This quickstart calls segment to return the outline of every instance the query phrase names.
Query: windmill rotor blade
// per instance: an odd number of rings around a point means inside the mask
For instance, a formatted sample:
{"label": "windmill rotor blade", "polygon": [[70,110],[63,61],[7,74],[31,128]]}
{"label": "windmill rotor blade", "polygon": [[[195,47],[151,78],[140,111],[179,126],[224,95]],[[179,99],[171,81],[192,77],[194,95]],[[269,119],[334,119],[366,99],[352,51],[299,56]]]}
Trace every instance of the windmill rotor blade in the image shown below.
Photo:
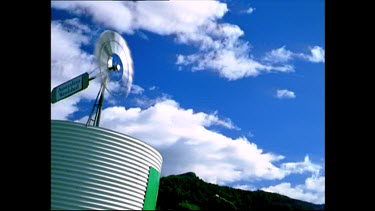
{"label": "windmill rotor blade", "polygon": [[116,96],[121,95],[125,95],[125,98],[129,93],[132,85],[133,77],[133,63],[131,58],[131,54],[126,42],[121,35],[114,31],[106,30],[101,35],[98,41],[95,46],[95,53],[100,71],[103,75],[102,80],[106,77],[108,77],[108,82],[105,86],[106,90],[111,94]]}

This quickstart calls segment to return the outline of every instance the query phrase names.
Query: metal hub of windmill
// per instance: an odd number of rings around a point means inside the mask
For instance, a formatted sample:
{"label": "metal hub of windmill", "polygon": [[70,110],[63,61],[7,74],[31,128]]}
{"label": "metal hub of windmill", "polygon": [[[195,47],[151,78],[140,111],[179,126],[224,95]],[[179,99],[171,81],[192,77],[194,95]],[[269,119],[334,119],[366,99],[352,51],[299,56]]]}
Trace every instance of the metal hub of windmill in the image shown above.
{"label": "metal hub of windmill", "polygon": [[99,78],[101,79],[101,86],[97,95],[94,105],[87,121],[86,126],[99,126],[105,91],[109,92],[111,95],[116,96],[124,95],[126,98],[129,93],[132,85],[134,71],[133,70],[133,64],[130,52],[126,42],[121,35],[116,32],[109,30],[105,30],[100,36],[95,45],[94,54],[97,60],[98,67],[89,74],[87,72],[60,85],[56,87],[52,90],[52,94],[51,99],[53,104],[87,88],[89,84],[89,81]]}

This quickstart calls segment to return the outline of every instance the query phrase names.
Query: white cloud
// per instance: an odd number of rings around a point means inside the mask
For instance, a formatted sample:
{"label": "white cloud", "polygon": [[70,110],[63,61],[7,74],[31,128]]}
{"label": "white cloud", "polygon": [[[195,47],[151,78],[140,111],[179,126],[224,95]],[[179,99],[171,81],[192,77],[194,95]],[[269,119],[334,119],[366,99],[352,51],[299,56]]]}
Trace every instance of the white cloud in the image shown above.
{"label": "white cloud", "polygon": [[290,51],[285,49],[285,46],[282,47],[277,49],[275,49],[269,52],[267,52],[265,57],[264,60],[269,61],[271,61],[275,63],[280,62],[287,62],[291,60],[293,56],[294,53]]}
{"label": "white cloud", "polygon": [[104,1],[97,1],[93,2],[87,1],[52,1],[51,4],[52,8],[67,10],[72,12],[78,15],[84,15],[91,16],[94,22],[101,24],[106,27],[112,28],[121,33],[125,32],[132,33],[134,28],[134,22],[133,18],[132,13],[127,6],[123,3],[119,1],[114,1],[110,2]]}
{"label": "white cloud", "polygon": [[277,193],[288,196],[292,198],[301,200],[317,204],[324,204],[325,202],[325,177],[323,176],[318,177],[314,176],[313,176],[306,179],[304,184],[297,185],[293,187],[290,183],[283,183],[265,188],[262,188],[262,190],[269,192]]}
{"label": "white cloud", "polygon": [[208,123],[203,125],[219,125],[226,128],[231,129],[240,130],[240,128],[233,124],[233,123],[229,118],[223,119],[219,119],[218,115],[217,117],[218,112],[216,110],[214,113],[207,116],[206,123]]}
{"label": "white cloud", "polygon": [[234,188],[244,190],[252,191],[256,191],[257,189],[257,188],[251,185],[236,185],[232,187]]}
{"label": "white cloud", "polygon": [[293,186],[289,183],[284,182],[277,185],[264,188],[262,190],[270,192],[278,193],[289,197],[306,201],[317,204],[321,204],[325,203],[325,176],[321,176],[323,168],[322,166],[311,162],[311,160],[307,154],[302,162],[290,162],[281,164],[280,168],[283,172],[285,176],[292,174],[298,174],[309,173],[312,175],[305,179],[305,183]]}
{"label": "white cloud", "polygon": [[166,100],[171,99],[171,96],[165,93],[161,93],[161,96],[155,98],[151,98],[145,95],[136,96],[136,97],[132,99],[132,100],[135,105],[135,106],[139,106],[141,108],[147,108],[152,106],[159,102],[165,101]]}
{"label": "white cloud", "polygon": [[[88,66],[93,62],[93,57],[87,54],[80,50],[81,46],[89,43],[89,37],[85,35],[79,31],[72,31],[66,26],[62,23],[54,20],[51,24],[51,59],[52,65],[56,64],[67,63],[64,65],[71,65],[69,66],[78,65],[80,63],[80,67],[86,68]],[[67,71],[64,72],[65,76],[70,77],[75,76],[76,72],[72,72],[74,68],[72,68],[69,72]],[[53,70],[52,73],[62,73],[62,71]],[[80,62],[82,60],[84,62]]]}
{"label": "white cloud", "polygon": [[305,188],[308,190],[314,191],[322,193],[326,192],[325,191],[325,176],[319,176],[321,177],[313,176],[308,178],[305,181]]}
{"label": "white cloud", "polygon": [[131,88],[131,89],[130,93],[135,94],[142,94],[144,92],[144,88],[141,87],[141,86],[133,84]]}
{"label": "white cloud", "polygon": [[230,24],[221,24],[209,22],[203,27],[205,28],[192,36],[191,34],[179,36],[179,42],[186,43],[192,42],[199,46],[201,51],[199,53],[188,55],[177,55],[177,59],[176,64],[181,65],[191,65],[193,71],[200,70],[212,70],[216,72],[221,76],[230,80],[236,80],[245,77],[258,75],[265,72],[277,71],[284,72],[289,72],[294,70],[292,66],[288,65],[278,66],[266,65],[261,63],[250,57],[250,47],[248,42],[245,42],[239,39],[244,33],[238,26]]}
{"label": "white cloud", "polygon": [[311,48],[310,47],[311,55],[307,57],[309,61],[317,63],[322,62],[324,63],[325,61],[325,50],[322,48],[318,46],[315,46]]}
{"label": "white cloud", "polygon": [[280,99],[292,99],[296,97],[295,93],[292,91],[290,91],[286,89],[280,89],[282,90],[277,90],[276,93],[276,97]]}
{"label": "white cloud", "polygon": [[[302,171],[310,172],[310,169],[304,166],[313,165],[310,161],[292,163],[288,163],[279,167],[273,163],[282,160],[284,156],[274,154],[269,152],[265,152],[254,143],[244,137],[232,138],[225,136],[219,132],[210,130],[210,126],[216,125],[220,122],[229,122],[226,120],[220,120],[215,114],[208,114],[200,112],[195,112],[191,109],[185,109],[180,107],[176,101],[167,98],[161,99],[152,106],[144,109],[138,108],[133,108],[125,109],[124,107],[116,106],[107,108],[102,111],[101,122],[101,127],[111,129],[137,138],[149,144],[157,149],[163,155],[163,164],[162,175],[179,174],[191,171],[195,172],[198,176],[208,182],[222,184],[243,180],[253,181],[256,180],[268,180],[281,179],[290,174]],[[85,123],[88,116],[81,118],[80,122]],[[227,125],[218,124],[227,128]]]}
{"label": "white cloud", "polygon": [[325,51],[322,47],[316,46],[310,48],[310,54],[298,53],[296,53],[286,49],[284,45],[280,48],[271,50],[271,51],[266,53],[265,57],[262,59],[265,61],[273,63],[285,63],[297,58],[309,61],[315,63],[325,62]]}
{"label": "white cloud", "polygon": [[[178,174],[193,171],[200,177],[209,182],[221,184],[236,181],[242,179],[280,179],[285,176],[284,171],[273,164],[273,162],[283,159],[283,156],[273,154],[268,152],[264,152],[253,143],[243,137],[233,139],[214,131],[207,129],[211,126],[216,124],[221,121],[213,114],[208,114],[200,112],[195,112],[191,109],[184,109],[179,107],[178,103],[170,99],[165,99],[156,103],[152,106],[146,109],[135,108],[113,107],[107,108],[102,111],[101,122],[101,127],[107,128],[127,134],[140,139],[156,148],[164,156],[162,175]],[[85,117],[79,120],[84,123],[88,119]]]}
{"label": "white cloud", "polygon": [[167,2],[159,1],[153,2],[139,2],[132,4],[125,4],[134,8],[134,17],[136,17],[136,27],[162,35],[181,34],[179,33],[188,34],[194,34],[198,29],[198,27],[208,21],[212,21],[221,18],[228,10],[226,5],[217,1],[169,1]]}
{"label": "white cloud", "polygon": [[[107,108],[102,111],[101,120],[101,127],[111,129],[137,138],[149,144],[157,149],[163,155],[163,162],[162,175],[179,174],[191,171],[195,172],[198,176],[208,182],[215,183],[222,185],[229,183],[241,181],[249,181],[282,179],[286,176],[292,174],[299,174],[304,172],[318,174],[321,168],[320,166],[311,162],[307,156],[302,162],[291,162],[282,164],[278,166],[273,163],[284,159],[284,156],[274,154],[269,152],[265,152],[254,143],[244,137],[232,138],[225,136],[219,132],[208,129],[210,126],[218,124],[218,122],[227,122],[227,120],[220,120],[215,114],[208,114],[200,112],[195,112],[191,109],[185,109],[180,107],[177,102],[171,99],[159,99],[153,106],[144,109],[138,108],[133,108],[125,109],[124,107],[116,106]],[[308,189],[317,189],[320,179],[311,179],[306,182]],[[87,116],[78,121],[85,123],[87,120]]]}
{"label": "white cloud", "polygon": [[257,8],[249,7],[246,11],[247,14],[252,14],[255,10]]}
{"label": "white cloud", "polygon": [[275,66],[267,64],[263,64],[259,61],[255,60],[250,54],[250,44],[240,39],[245,33],[236,25],[225,23],[218,23],[217,21],[222,18],[228,9],[226,4],[215,1],[171,1],[165,2],[161,1],[149,2],[111,2],[65,1],[52,2],[52,8],[68,10],[78,15],[86,15],[92,17],[93,21],[107,27],[112,28],[120,32],[132,33],[136,30],[146,30],[161,35],[172,35],[176,36],[176,41],[183,44],[194,45],[199,49],[199,52],[189,55],[179,55],[176,63],[179,65],[191,66],[193,70],[210,70],[216,72],[221,76],[230,80],[236,80],[244,77],[255,76],[273,71],[277,71],[286,72],[293,71],[293,67],[289,65]]}
{"label": "white cloud", "polygon": [[54,104],[51,104],[51,119],[55,119],[64,120],[68,119],[68,116],[73,113],[79,110],[78,109],[76,106],[76,104],[80,101],[80,97],[76,96],[78,95],[74,95],[72,96],[71,96]]}
{"label": "white cloud", "polygon": [[158,99],[151,99],[146,96],[142,96],[134,98],[134,103],[135,105],[140,107],[141,108],[147,108],[153,105],[160,100]]}
{"label": "white cloud", "polygon": [[192,70],[199,70],[210,69],[218,72],[220,76],[221,76],[230,80],[236,80],[244,77],[253,76],[257,76],[263,72],[271,72],[272,70],[282,72],[290,72],[294,71],[293,67],[289,65],[279,66],[277,67],[264,65],[254,60],[249,58],[245,53],[241,53],[240,55],[236,55],[234,51],[230,50],[221,50],[214,52],[202,53],[185,56],[182,55],[178,55],[177,64],[188,65],[192,64]]}
{"label": "white cloud", "polygon": [[214,20],[222,17],[228,10],[226,4],[215,1],[203,1],[199,2],[193,1],[171,1],[165,2],[161,1],[149,2],[121,2],[117,1],[107,2],[92,1],[94,2],[82,1],[58,1],[51,4],[52,8],[67,10],[79,15],[86,15],[91,16],[94,21],[107,27],[111,27],[120,32],[133,33],[134,30],[141,29],[162,35],[182,33],[188,33],[195,30],[200,25],[208,20]]}
{"label": "white cloud", "polygon": [[[94,56],[81,50],[81,46],[88,44],[90,40],[89,35],[84,34],[89,30],[88,26],[81,24],[75,18],[64,22],[55,21],[51,22],[51,90],[55,87],[77,76],[86,72],[90,72],[95,69]],[[68,115],[78,110],[76,104],[82,99],[95,99],[100,86],[99,80],[92,80],[88,88],[70,97],[51,105],[51,119],[67,119]],[[79,28],[82,30],[70,30],[73,24],[75,28]]]}
{"label": "white cloud", "polygon": [[296,162],[284,163],[281,165],[281,169],[287,174],[297,173],[301,174],[307,172],[309,172],[313,174],[314,175],[319,175],[319,174],[322,169],[323,168],[319,165],[315,164],[311,162],[308,155],[306,155],[303,162]]}
{"label": "white cloud", "polygon": [[91,30],[88,26],[84,25],[81,24],[78,18],[74,18],[72,19],[68,19],[64,20],[64,23],[70,26],[71,30],[72,31],[76,31],[82,33],[90,33],[91,31]]}

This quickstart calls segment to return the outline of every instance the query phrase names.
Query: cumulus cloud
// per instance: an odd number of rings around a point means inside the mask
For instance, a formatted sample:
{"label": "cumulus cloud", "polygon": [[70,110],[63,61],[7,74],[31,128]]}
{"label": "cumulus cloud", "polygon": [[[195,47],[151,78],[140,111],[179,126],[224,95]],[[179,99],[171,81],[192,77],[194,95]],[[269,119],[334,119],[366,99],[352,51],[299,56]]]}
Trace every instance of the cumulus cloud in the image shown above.
{"label": "cumulus cloud", "polygon": [[277,90],[276,93],[276,97],[280,99],[292,99],[296,97],[295,93],[292,91],[290,91],[286,89],[280,89],[282,90]]}
{"label": "cumulus cloud", "polygon": [[[202,112],[196,112],[191,109],[187,109],[181,108],[177,102],[171,99],[158,100],[154,105],[144,109],[138,108],[132,108],[126,109],[120,106],[116,106],[107,108],[102,111],[101,122],[101,127],[110,129],[133,136],[149,144],[157,149],[163,155],[163,164],[162,175],[179,174],[191,171],[195,172],[198,176],[208,182],[219,184],[225,184],[237,181],[244,180],[252,181],[259,180],[268,180],[281,179],[290,174],[304,172],[311,172],[309,166],[313,165],[309,160],[277,166],[274,163],[283,159],[284,156],[275,154],[270,152],[265,152],[254,143],[244,137],[232,138],[224,135],[217,131],[209,130],[212,125],[219,125],[225,127],[230,126],[220,123],[228,121],[219,119],[215,113],[211,114],[207,114]],[[78,121],[84,123],[88,118],[84,117]]]}
{"label": "cumulus cloud", "polygon": [[[76,19],[69,19],[65,21],[52,21],[51,24],[51,91],[55,87],[77,76],[86,72],[90,72],[96,68],[94,56],[82,50],[82,46],[89,44],[90,37],[87,33],[91,31],[89,27],[81,23]],[[82,99],[95,99],[100,86],[99,82],[93,79],[87,89],[76,94],[57,103],[51,105],[51,119],[67,119],[68,115],[78,110],[76,104]],[[80,30],[71,30],[73,27]]]}
{"label": "cumulus cloud", "polygon": [[128,3],[124,5],[134,8],[134,17],[136,17],[135,26],[148,31],[162,35],[170,35],[174,34],[177,35],[181,34],[188,35],[194,35],[201,25],[209,21],[213,21],[222,17],[228,10],[226,4],[215,1],[169,1],[167,2],[159,1],[153,2],[146,2]]}
{"label": "cumulus cloud", "polygon": [[271,50],[271,51],[266,53],[263,59],[265,61],[272,63],[285,63],[290,61],[294,59],[301,59],[315,63],[325,62],[325,51],[322,47],[318,46],[314,46],[309,48],[310,52],[310,54],[298,53],[293,52],[289,50],[288,51],[284,45],[280,48]]}
{"label": "cumulus cloud", "polygon": [[324,193],[325,189],[325,176],[314,176],[307,178],[305,181],[305,189],[322,193]]}
{"label": "cumulus cloud", "polygon": [[104,27],[108,27],[112,28],[121,33],[125,32],[132,33],[134,28],[133,18],[132,13],[128,7],[123,3],[119,1],[114,1],[110,2],[104,1],[97,1],[93,2],[87,1],[52,1],[51,6],[56,9],[67,10],[77,15],[86,16],[90,16],[95,23],[103,25]]}
{"label": "cumulus cloud", "polygon": [[218,50],[220,51],[195,54],[186,56],[178,55],[176,64],[183,65],[193,65],[192,68],[193,71],[199,70],[210,69],[218,72],[220,76],[221,76],[230,80],[236,80],[244,77],[253,76],[257,76],[263,72],[279,71],[280,72],[290,72],[295,71],[293,67],[289,65],[275,67],[271,66],[264,65],[248,57],[247,54],[236,55],[234,51],[228,50]]}
{"label": "cumulus cloud", "polygon": [[[227,121],[221,120],[214,114],[208,114],[200,112],[195,112],[191,109],[182,109],[176,101],[169,99],[165,99],[146,109],[136,108],[112,107],[102,110],[101,127],[112,129],[135,137],[153,146],[162,154],[164,159],[163,166],[162,175],[166,175],[184,173],[188,171],[193,171],[200,177],[209,182],[221,184],[242,179],[282,179],[285,175],[283,171],[272,163],[281,160],[283,156],[264,151],[244,137],[240,137],[235,139],[225,136],[209,129],[210,126],[218,124],[225,127],[228,127],[219,123]],[[84,123],[88,117],[84,117],[80,121]]]}
{"label": "cumulus cloud", "polygon": [[303,162],[296,162],[284,163],[281,165],[281,169],[283,170],[286,175],[293,174],[291,173],[296,174],[296,173],[301,174],[307,172],[311,173],[314,175],[319,175],[322,169],[322,166],[315,164],[311,162],[308,155],[306,155]]}
{"label": "cumulus cloud", "polygon": [[195,30],[200,25],[208,20],[214,20],[223,16],[228,10],[226,4],[215,1],[190,2],[188,1],[171,1],[165,2],[161,1],[149,2],[124,2],[114,1],[110,2],[102,1],[104,2],[97,1],[93,2],[81,1],[59,1],[52,2],[51,6],[56,9],[60,9],[69,11],[79,15],[86,15],[91,17],[93,21],[104,26],[109,27],[121,32],[132,33],[137,29],[141,29],[162,35],[167,35],[181,33],[188,33]]}
{"label": "cumulus cloud", "polygon": [[71,96],[54,104],[51,104],[51,119],[67,120],[69,116],[70,115],[75,112],[78,111],[78,107],[76,105],[81,99],[78,95],[77,97],[78,94]]}
{"label": "cumulus cloud", "polygon": [[51,24],[51,61],[52,65],[57,65],[57,68],[63,68],[63,65],[70,66],[72,68],[58,69],[52,69],[52,74],[61,74],[59,75],[53,75],[52,79],[54,79],[58,76],[70,78],[76,76],[76,71],[73,69],[78,69],[77,66],[85,68],[89,68],[93,62],[93,57],[86,53],[81,50],[81,46],[89,44],[89,37],[80,31],[72,31],[69,27],[64,24],[70,21],[61,22],[63,21],[52,21]]}
{"label": "cumulus cloud", "polygon": [[191,67],[192,71],[201,70],[210,70],[216,72],[221,76],[230,80],[236,80],[244,77],[253,76],[274,71],[288,72],[293,70],[292,65],[283,65],[275,66],[271,64],[264,64],[250,56],[250,47],[249,43],[240,39],[245,34],[237,25],[218,22],[228,10],[227,4],[216,1],[171,1],[165,2],[161,1],[149,2],[117,2],[57,1],[51,4],[53,8],[67,10],[81,16],[85,15],[91,17],[94,22],[121,32],[132,33],[136,30],[144,30],[161,35],[174,35],[178,43],[193,45],[198,48],[198,52],[188,55],[178,55],[176,64],[180,65],[179,70],[183,66]]}
{"label": "cumulus cloud", "polygon": [[179,41],[185,43],[191,42],[196,44],[200,49],[199,53],[188,55],[177,55],[177,59],[176,64],[179,65],[191,66],[193,71],[209,69],[216,72],[221,76],[230,80],[236,80],[244,77],[253,76],[257,76],[262,73],[273,72],[271,71],[289,72],[294,71],[293,67],[289,65],[276,66],[263,64],[257,61],[250,56],[250,47],[249,43],[239,39],[244,33],[238,26],[230,24],[221,24],[209,22],[203,28],[193,36],[189,36],[183,35],[179,36]]}
{"label": "cumulus cloud", "polygon": [[288,196],[292,198],[298,199],[306,201],[317,204],[321,204],[325,203],[325,176],[321,176],[323,169],[324,171],[323,167],[312,162],[307,154],[302,162],[293,162],[285,163],[281,164],[281,169],[285,175],[295,174],[310,173],[311,175],[310,177],[306,178],[305,183],[293,186],[289,183],[281,183],[277,185],[264,188],[261,189],[265,191],[277,193]]}
{"label": "cumulus cloud", "polygon": [[325,202],[325,176],[315,177],[317,176],[313,176],[306,179],[304,184],[293,186],[289,183],[283,183],[265,188],[262,188],[262,190],[269,192],[277,193],[288,196],[292,198],[301,200],[317,204],[324,204]]}

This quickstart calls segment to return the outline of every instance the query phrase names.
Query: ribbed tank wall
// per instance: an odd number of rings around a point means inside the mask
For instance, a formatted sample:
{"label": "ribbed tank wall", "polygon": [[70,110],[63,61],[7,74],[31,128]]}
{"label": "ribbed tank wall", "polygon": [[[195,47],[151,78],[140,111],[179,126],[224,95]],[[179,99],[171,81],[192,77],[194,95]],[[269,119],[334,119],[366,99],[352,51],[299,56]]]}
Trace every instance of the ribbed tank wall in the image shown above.
{"label": "ribbed tank wall", "polygon": [[51,209],[66,209],[70,210],[85,209],[92,209],[99,210],[104,209],[129,210],[142,210],[144,202],[150,167],[154,167],[160,174],[162,162],[161,154],[150,146],[139,140],[114,131],[98,127],[87,127],[83,124],[68,121],[52,120],[51,123]]}

